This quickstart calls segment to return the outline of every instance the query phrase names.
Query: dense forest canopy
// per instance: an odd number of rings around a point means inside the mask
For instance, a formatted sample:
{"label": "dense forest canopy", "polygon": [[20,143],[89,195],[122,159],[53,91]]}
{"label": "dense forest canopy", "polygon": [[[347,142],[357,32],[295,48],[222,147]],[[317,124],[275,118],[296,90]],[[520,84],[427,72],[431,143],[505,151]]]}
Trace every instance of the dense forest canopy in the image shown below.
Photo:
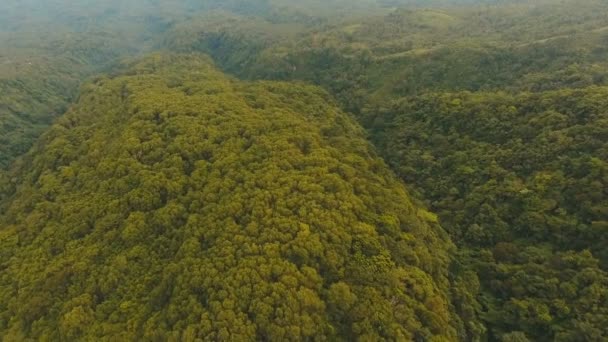
{"label": "dense forest canopy", "polygon": [[5,0],[0,7],[0,340],[259,340],[606,341],[608,334],[608,2],[601,0],[143,0],[131,1]]}
{"label": "dense forest canopy", "polygon": [[606,248],[608,244],[608,114],[608,87],[591,87],[581,90],[562,90],[531,94],[508,95],[504,93],[440,93],[402,99],[389,109],[370,112],[369,123],[373,140],[395,170],[426,199],[430,208],[439,215],[444,226],[461,249],[467,263],[476,266],[487,296],[480,299],[488,309],[487,318],[496,329],[531,329],[526,333],[536,341],[553,337],[564,341],[583,335],[585,340],[599,340],[608,333],[608,256]]}
{"label": "dense forest canopy", "polygon": [[99,78],[84,87],[79,102],[46,133],[36,147],[13,172],[16,182],[2,219],[3,274],[0,283],[0,327],[9,339],[35,338],[52,340],[108,337],[132,340],[198,337],[210,340],[260,339],[297,340],[305,338],[361,336],[370,339],[405,339],[455,336],[447,294],[448,240],[429,214],[411,203],[404,189],[371,150],[354,120],[327,103],[326,93],[306,85],[271,83],[238,83],[216,72],[204,57],[155,55],[137,62],[111,78]]}

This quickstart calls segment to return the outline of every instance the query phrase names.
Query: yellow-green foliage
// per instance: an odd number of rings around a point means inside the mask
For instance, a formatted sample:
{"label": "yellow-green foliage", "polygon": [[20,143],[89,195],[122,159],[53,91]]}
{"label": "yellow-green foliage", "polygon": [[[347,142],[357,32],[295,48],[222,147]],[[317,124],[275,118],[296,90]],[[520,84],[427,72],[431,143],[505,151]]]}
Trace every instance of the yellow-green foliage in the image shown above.
{"label": "yellow-green foliage", "polygon": [[38,145],[11,170],[10,197],[4,200],[0,231],[0,335],[7,341],[26,339],[57,340],[97,339],[138,340],[354,340],[455,340],[447,292],[448,239],[431,217],[412,204],[403,187],[374,154],[355,121],[332,105],[325,92],[308,85],[264,82],[248,83],[234,81],[214,69],[208,59],[200,56],[154,55],[124,67],[114,78],[101,77],[85,86],[79,100],[42,138]]}
{"label": "yellow-green foliage", "polygon": [[[501,1],[487,7],[489,0],[301,0],[172,0],[143,2],[49,0],[36,7],[27,1],[0,1],[0,128],[0,167],[25,151],[76,93],[78,82],[93,69],[132,48],[160,46],[174,52],[207,52],[223,70],[250,79],[305,80],[324,87],[346,109],[356,114],[384,158],[434,213],[411,203],[403,190],[369,148],[360,129],[318,89],[300,84],[236,82],[215,71],[203,57],[156,56],[126,66],[109,78],[102,77],[86,85],[80,101],[10,173],[0,172],[0,337],[6,341],[102,339],[131,340],[257,339],[400,340],[604,341],[608,336],[607,170],[607,128],[608,84],[606,0],[562,0]],[[446,276],[448,244],[437,226],[440,222],[461,250],[450,265],[448,294]]]}
{"label": "yellow-green foliage", "polygon": [[0,169],[7,167],[14,159],[26,152],[56,117],[62,114],[77,95],[80,83],[88,76],[104,69],[118,57],[147,48],[150,34],[159,32],[166,28],[168,18],[177,18],[186,10],[181,6],[174,6],[172,11],[164,7],[169,5],[169,1],[158,4],[146,6],[114,0],[99,2],[60,0],[38,1],[7,0],[0,3]]}

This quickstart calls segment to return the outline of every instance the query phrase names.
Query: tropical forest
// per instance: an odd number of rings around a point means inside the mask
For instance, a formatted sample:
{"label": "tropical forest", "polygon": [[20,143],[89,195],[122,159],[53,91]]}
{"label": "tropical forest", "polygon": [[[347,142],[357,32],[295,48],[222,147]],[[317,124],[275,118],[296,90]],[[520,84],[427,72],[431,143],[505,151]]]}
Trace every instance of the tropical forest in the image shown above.
{"label": "tropical forest", "polygon": [[163,341],[180,342],[227,341],[608,342],[608,1],[599,0],[5,0],[0,2],[0,341]]}

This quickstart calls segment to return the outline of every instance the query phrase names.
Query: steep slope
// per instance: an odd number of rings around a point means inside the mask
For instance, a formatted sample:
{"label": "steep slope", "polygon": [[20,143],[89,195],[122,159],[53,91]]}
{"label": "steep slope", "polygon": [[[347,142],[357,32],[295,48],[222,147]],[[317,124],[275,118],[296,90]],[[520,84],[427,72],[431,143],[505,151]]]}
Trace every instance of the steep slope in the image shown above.
{"label": "steep slope", "polygon": [[[273,39],[251,39],[236,26],[220,28],[213,36],[240,39],[215,39],[207,45],[204,25],[187,32],[200,40],[166,39],[182,51],[209,51],[223,68],[241,77],[308,81],[326,88],[345,109],[354,112],[390,165],[440,217],[440,222],[461,249],[460,259],[450,268],[454,304],[464,324],[458,336],[465,341],[487,337],[491,340],[578,341],[602,341],[607,339],[608,255],[606,251],[608,215],[606,101],[608,80],[606,3],[596,0],[568,1],[501,2],[498,6],[466,6],[414,10],[398,9],[387,15],[329,24],[300,34],[296,44],[276,35],[272,26],[256,26]],[[253,51],[254,55],[239,55],[238,61],[223,57]]]}
{"label": "steep slope", "polygon": [[57,116],[63,113],[78,92],[80,84],[89,76],[103,71],[118,58],[144,51],[149,48],[153,37],[169,27],[172,21],[184,17],[189,8],[183,1],[157,3],[140,1],[128,3],[123,1],[111,0],[101,2],[56,0],[43,1],[33,0],[7,0],[0,2],[0,170],[7,167],[14,159],[26,152]]}
{"label": "steep slope", "polygon": [[514,330],[523,331],[535,341],[573,340],[600,341],[608,337],[608,149],[608,87],[591,88],[511,95],[503,93],[442,93],[404,98],[383,110],[371,110],[366,120],[376,146],[402,178],[426,200],[430,208],[440,216],[442,224],[462,250],[464,263],[477,269],[485,294],[480,298],[485,307],[483,315],[495,337]]}
{"label": "steep slope", "polygon": [[0,33],[0,45],[2,49],[0,56],[0,169],[6,168],[15,158],[25,153],[45,129],[49,127],[53,120],[67,109],[69,103],[77,94],[81,81],[119,56],[132,52],[127,41],[119,42],[114,36],[98,33],[80,34],[55,32],[50,34],[34,33]]}
{"label": "steep slope", "polygon": [[217,72],[206,58],[196,56],[155,55],[130,64],[112,77],[101,77],[84,87],[80,99],[42,138],[34,149],[11,169],[10,183],[4,182],[0,224],[0,335],[6,340],[142,339],[273,340],[338,340],[369,339],[442,341],[456,339],[447,292],[447,269],[451,245],[431,214],[413,205],[401,184],[372,152],[361,130],[350,118],[328,102],[328,95],[314,87],[296,84],[236,82]]}

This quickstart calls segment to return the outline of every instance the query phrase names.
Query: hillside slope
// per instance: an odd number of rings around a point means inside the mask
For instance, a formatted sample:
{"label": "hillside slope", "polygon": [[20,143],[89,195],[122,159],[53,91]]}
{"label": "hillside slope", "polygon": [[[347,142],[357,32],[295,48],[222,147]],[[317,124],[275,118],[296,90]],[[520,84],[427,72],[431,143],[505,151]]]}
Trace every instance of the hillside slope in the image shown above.
{"label": "hillside slope", "polygon": [[604,15],[608,5],[598,0],[565,0],[557,6],[553,1],[508,3],[492,6],[466,5],[441,8],[399,8],[381,15],[333,21],[304,29],[292,24],[293,35],[286,39],[289,28],[262,20],[228,18],[230,25],[215,25],[220,19],[185,21],[168,31],[162,45],[170,50],[199,51],[210,54],[223,69],[240,77],[253,79],[302,80],[322,86],[338,99],[343,108],[358,114],[369,102],[382,103],[398,97],[421,94],[431,91],[540,91],[608,84],[605,42],[608,36],[608,21]]}
{"label": "hillside slope", "polygon": [[393,168],[428,203],[463,254],[462,262],[477,270],[484,294],[479,299],[485,307],[481,314],[495,337],[513,331],[523,331],[535,341],[603,341],[608,334],[608,155],[608,87],[590,87],[535,93],[508,94],[483,92],[437,93],[401,99],[385,109],[371,109],[366,120],[375,145]]}
{"label": "hillside slope", "polygon": [[79,86],[86,77],[97,72],[117,57],[133,52],[128,41],[120,41],[111,35],[100,33],[77,34],[67,32],[60,34],[56,32],[51,34],[31,33],[0,33],[0,45],[2,49],[0,56],[0,169],[6,168],[14,159],[28,151],[36,140],[52,122],[68,108],[70,101],[77,97]]}
{"label": "hillside slope", "polygon": [[317,88],[303,85],[264,82],[248,83],[233,81],[214,69],[206,58],[194,56],[154,55],[124,67],[112,77],[101,77],[84,87],[80,99],[42,138],[34,149],[11,169],[11,183],[5,183],[0,224],[0,335],[6,340],[38,339],[61,340],[112,338],[124,340],[156,339],[260,340],[351,340],[355,338],[402,340],[452,340],[456,339],[447,291],[447,269],[451,245],[431,215],[413,205],[403,187],[375,154],[354,121],[328,102],[328,96]]}
{"label": "hillside slope", "polygon": [[[494,6],[464,6],[398,9],[383,15],[328,23],[294,35],[300,40],[286,39],[277,26],[244,19],[213,31],[208,26],[186,22],[170,31],[164,45],[184,51],[206,51],[226,70],[244,78],[303,80],[326,88],[347,111],[352,111],[367,130],[378,150],[416,195],[439,215],[440,221],[460,250],[460,256],[451,269],[455,305],[465,328],[458,335],[463,340],[486,339],[512,341],[604,341],[608,336],[608,283],[607,224],[608,220],[606,99],[608,82],[606,2],[592,0],[500,2]],[[255,25],[259,32],[243,28]]]}

